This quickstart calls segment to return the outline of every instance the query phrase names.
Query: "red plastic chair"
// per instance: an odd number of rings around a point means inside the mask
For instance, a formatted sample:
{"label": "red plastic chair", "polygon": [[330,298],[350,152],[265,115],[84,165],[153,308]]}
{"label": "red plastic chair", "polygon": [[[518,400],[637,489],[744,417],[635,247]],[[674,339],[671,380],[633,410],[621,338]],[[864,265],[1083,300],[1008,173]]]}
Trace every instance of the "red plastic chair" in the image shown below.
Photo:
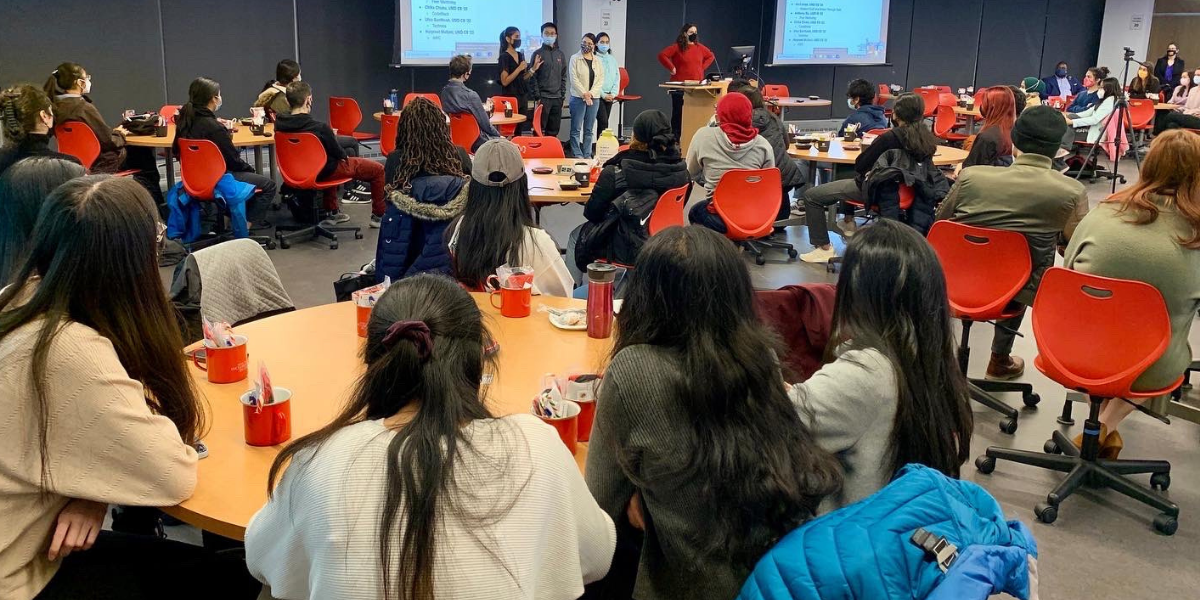
{"label": "red plastic chair", "polygon": [[1078,95],[1070,95],[1066,98],[1065,103],[1064,110],[1068,107],[1072,105],[1077,96]]}
{"label": "red plastic chair", "polygon": [[418,97],[424,98],[432,102],[439,108],[443,108],[439,95],[434,93],[419,93],[413,92],[406,95],[403,100],[403,106],[407,106],[412,100]]}
{"label": "red plastic chair", "polygon": [[648,226],[648,232],[652,236],[668,227],[685,225],[684,210],[690,190],[690,184],[665,191],[652,212]]}
{"label": "red plastic chair", "polygon": [[[515,97],[505,96],[493,96],[491,99],[493,103],[495,112],[499,114],[504,114],[504,102],[507,101],[512,107],[514,116],[520,114],[518,102]],[[515,136],[517,125],[513,124],[511,125],[503,125],[497,126],[497,129],[502,136],[509,138]]]}
{"label": "red plastic chair", "polygon": [[[282,133],[276,132],[276,157],[280,174],[286,185],[294,189],[321,191],[339,186],[352,180],[346,177],[323,180],[318,179],[320,171],[326,166],[327,154],[319,139],[313,133]],[[312,239],[319,236],[329,240],[330,249],[338,249],[337,232],[353,232],[355,239],[362,239],[361,228],[352,226],[332,226],[320,222],[313,225],[277,226],[276,236],[280,239],[281,248],[288,249],[293,238]]]}
{"label": "red plastic chair", "polygon": [[[220,179],[226,174],[227,168],[224,158],[216,144],[208,140],[179,138],[178,143],[178,158],[180,162],[180,178],[184,191],[193,199],[203,202],[215,202],[215,188]],[[214,228],[215,238],[200,240],[204,242],[220,242],[233,238],[224,225],[225,218],[229,216],[228,209],[223,203],[217,203],[219,217]],[[250,239],[271,249],[275,247],[269,236],[250,236]]]}
{"label": "red plastic chair", "polygon": [[924,111],[923,116],[926,118],[932,117],[935,113],[939,104],[940,98],[939,99],[940,92],[935,88],[917,88],[913,91],[921,97],[924,103]]}
{"label": "red plastic chair", "polygon": [[1081,448],[1056,429],[1043,447],[1044,453],[989,447],[975,462],[981,473],[992,473],[997,458],[1069,474],[1035,509],[1035,514],[1044,524],[1056,521],[1058,505],[1079,488],[1088,483],[1110,488],[1162,512],[1153,520],[1156,531],[1169,536],[1177,529],[1178,506],[1160,495],[1129,480],[1125,475],[1150,473],[1150,487],[1165,490],[1170,486],[1170,465],[1167,461],[1099,459],[1100,406],[1106,399],[1147,398],[1168,394],[1182,383],[1183,377],[1161,390],[1133,391],[1134,381],[1164,354],[1172,335],[1170,318],[1160,291],[1144,282],[1114,279],[1053,267],[1044,272],[1033,307],[1033,327],[1038,349],[1034,365],[1050,379],[1089,396],[1089,416],[1084,425]]}
{"label": "red plastic chair", "polygon": [[[67,121],[56,125],[55,134],[60,152],[71,155],[79,159],[83,167],[90,172],[93,164],[100,154],[101,150],[100,144],[94,132],[86,123],[78,121]],[[128,176],[138,172],[137,170],[125,170],[113,174],[120,177]]]}
{"label": "red plastic chair", "polygon": [[953,94],[953,90],[950,86],[946,85],[933,86],[940,92]]}
{"label": "red plastic chair", "polygon": [[[1018,315],[1021,311],[1010,311],[1007,306],[1026,285],[1033,270],[1026,237],[1019,232],[977,227],[944,220],[934,223],[927,238],[938,257],[944,271],[949,302],[953,316],[962,321],[962,333],[958,350],[959,367],[965,376],[968,371],[970,330],[973,323],[1003,319]],[[1017,428],[1017,411],[986,392],[1021,392],[1026,406],[1034,406],[1041,400],[1029,384],[969,378],[973,399],[1007,417],[999,423],[1001,431],[1012,434]]]}
{"label": "red plastic chair", "polygon": [[[623,131],[623,108],[625,102],[642,100],[642,95],[627,94],[627,89],[630,79],[627,69],[624,67],[619,67],[619,92],[615,99],[619,104],[618,127]],[[543,134],[538,132],[539,136]],[[620,135],[620,130],[617,134]]]}
{"label": "red plastic chair", "polygon": [[450,131],[452,142],[457,145],[463,148],[470,153],[474,144],[481,134],[479,126],[474,117],[471,113],[450,113]]}
{"label": "red plastic chair", "polygon": [[787,85],[779,84],[768,84],[763,87],[763,94],[764,98],[773,98],[790,97],[790,93]]}
{"label": "red plastic chair", "polygon": [[1135,132],[1142,132],[1141,137],[1144,141],[1145,132],[1152,130],[1154,126],[1155,112],[1155,101],[1152,99],[1129,99],[1129,117],[1132,127]]}
{"label": "red plastic chair", "polygon": [[544,109],[543,105],[539,102],[536,106],[533,115],[532,129],[536,137],[543,137],[544,135],[542,124],[543,111]]}
{"label": "red plastic chair", "polygon": [[399,120],[399,114],[393,114],[391,115],[381,115],[380,147],[381,151],[385,156],[390,154],[395,150],[397,133]]}
{"label": "red plastic chair", "polygon": [[882,96],[891,94],[888,84],[881,83],[876,87],[878,87],[877,92],[875,99],[874,104],[882,106],[887,103],[887,99]]}
{"label": "red plastic chair", "polygon": [[779,212],[782,186],[778,167],[762,169],[733,169],[724,173],[713,192],[712,205],[727,227],[726,237],[752,253],[755,257],[755,263],[761,266],[765,264],[764,248],[778,248],[787,250],[789,259],[796,259],[799,255],[791,244],[765,240],[772,232],[774,223]]}
{"label": "red plastic chair", "polygon": [[561,142],[556,138],[543,136],[539,137],[522,136],[513,138],[512,142],[520,149],[523,158],[528,159],[558,159],[565,158],[565,154]]}
{"label": "red plastic chair", "polygon": [[174,124],[178,113],[182,107],[181,105],[172,105],[168,104],[161,107],[159,113],[166,120],[168,124]]}
{"label": "red plastic chair", "polygon": [[958,124],[957,115],[954,111],[953,105],[945,105],[944,104],[936,107],[933,131],[934,135],[949,142],[961,142],[970,137],[966,134],[955,132],[953,130]]}
{"label": "red plastic chair", "polygon": [[882,128],[871,129],[866,133],[870,135],[875,135],[877,136],[887,132],[890,129]]}
{"label": "red plastic chair", "polygon": [[[910,209],[915,199],[915,191],[911,186],[901,183],[899,186],[899,208],[905,212]],[[866,209],[865,203],[858,200],[846,199],[846,204],[856,207],[856,209]],[[866,216],[868,221],[874,218],[874,214]],[[885,130],[871,130],[874,131],[887,131]]]}
{"label": "red plastic chair", "polygon": [[378,134],[356,131],[357,126],[362,122],[362,114],[358,104],[353,98],[345,97],[329,97],[330,126],[339,134],[352,137],[359,141],[378,139]]}

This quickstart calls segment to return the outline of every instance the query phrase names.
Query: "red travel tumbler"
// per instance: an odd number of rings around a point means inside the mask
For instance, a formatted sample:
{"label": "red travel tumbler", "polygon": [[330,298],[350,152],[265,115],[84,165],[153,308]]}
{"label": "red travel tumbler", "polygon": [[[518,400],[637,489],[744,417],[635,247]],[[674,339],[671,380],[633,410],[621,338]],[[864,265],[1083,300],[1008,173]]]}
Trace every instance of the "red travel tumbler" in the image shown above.
{"label": "red travel tumbler", "polygon": [[612,331],[613,317],[613,286],[617,271],[614,265],[603,263],[592,263],[587,266],[589,283],[587,305],[587,329],[589,337],[601,339],[610,337]]}

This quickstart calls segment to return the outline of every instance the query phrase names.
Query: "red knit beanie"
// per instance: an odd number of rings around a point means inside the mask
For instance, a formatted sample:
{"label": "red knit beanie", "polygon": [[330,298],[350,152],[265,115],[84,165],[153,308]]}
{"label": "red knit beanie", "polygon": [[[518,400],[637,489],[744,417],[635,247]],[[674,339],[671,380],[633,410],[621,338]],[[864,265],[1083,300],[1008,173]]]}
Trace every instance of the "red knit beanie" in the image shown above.
{"label": "red knit beanie", "polygon": [[753,108],[749,99],[741,93],[727,93],[717,104],[716,114],[719,122],[719,126],[732,143],[740,145],[751,141],[758,135],[758,131],[752,124],[752,116]]}

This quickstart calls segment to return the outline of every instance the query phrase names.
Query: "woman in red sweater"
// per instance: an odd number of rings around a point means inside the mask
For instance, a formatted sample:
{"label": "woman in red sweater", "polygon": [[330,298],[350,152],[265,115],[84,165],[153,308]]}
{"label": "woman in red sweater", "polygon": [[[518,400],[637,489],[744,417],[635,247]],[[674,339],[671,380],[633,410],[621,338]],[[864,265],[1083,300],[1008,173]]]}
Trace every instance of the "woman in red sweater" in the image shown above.
{"label": "woman in red sweater", "polygon": [[[659,62],[671,73],[670,81],[698,81],[704,79],[704,71],[714,62],[715,58],[711,50],[698,42],[698,30],[696,25],[688,23],[682,27],[674,43],[660,52],[658,56]],[[672,106],[672,128],[676,138],[680,139],[681,131],[683,93],[679,90],[671,90]]]}

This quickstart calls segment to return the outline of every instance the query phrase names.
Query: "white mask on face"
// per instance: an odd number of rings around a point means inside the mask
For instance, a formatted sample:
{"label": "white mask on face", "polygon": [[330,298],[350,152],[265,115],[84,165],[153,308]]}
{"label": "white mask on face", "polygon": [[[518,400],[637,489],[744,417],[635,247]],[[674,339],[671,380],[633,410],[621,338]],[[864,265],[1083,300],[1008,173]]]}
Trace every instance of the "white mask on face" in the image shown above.
{"label": "white mask on face", "polygon": [[89,77],[85,81],[82,94],[90,94],[92,87],[92,83]]}
{"label": "white mask on face", "polygon": [[216,99],[217,101],[216,108],[215,106],[214,112],[219,111],[221,108],[223,104],[223,99],[222,97],[218,95]]}
{"label": "white mask on face", "polygon": [[854,103],[854,99],[848,98],[846,100],[848,108],[852,110],[856,110],[856,107]]}

